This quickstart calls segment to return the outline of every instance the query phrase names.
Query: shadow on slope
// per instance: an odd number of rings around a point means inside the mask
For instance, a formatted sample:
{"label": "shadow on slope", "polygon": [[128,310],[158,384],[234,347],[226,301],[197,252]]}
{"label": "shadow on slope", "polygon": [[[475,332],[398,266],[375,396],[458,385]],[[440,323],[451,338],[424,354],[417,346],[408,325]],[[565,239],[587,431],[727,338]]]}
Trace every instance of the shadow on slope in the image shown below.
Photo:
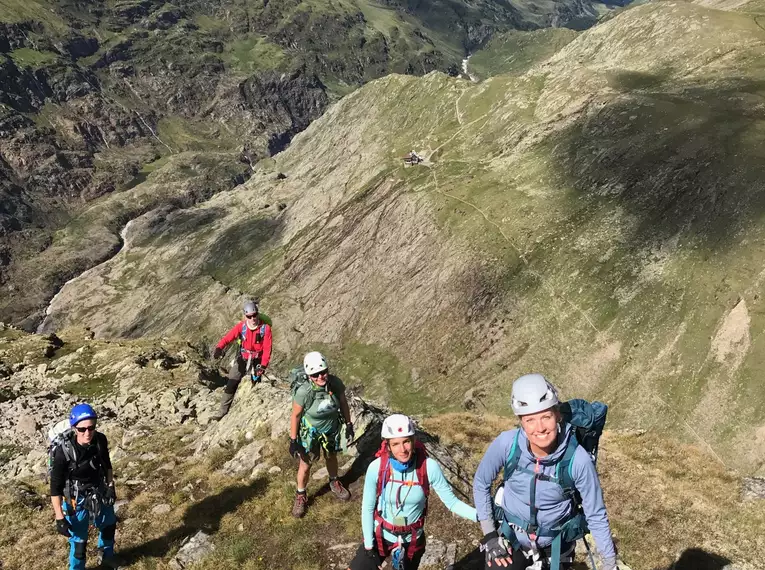
{"label": "shadow on slope", "polygon": [[589,211],[607,202],[621,207],[636,220],[624,245],[638,247],[648,240],[664,240],[682,232],[701,239],[705,247],[717,249],[731,245],[738,231],[765,214],[765,122],[762,111],[765,106],[765,81],[739,77],[703,81],[685,80],[670,81],[664,73],[654,74],[627,72],[611,75],[610,84],[624,95],[600,107],[591,104],[586,112],[553,143],[552,156],[556,167],[576,192],[587,198]]}
{"label": "shadow on slope", "polygon": [[722,570],[729,567],[731,560],[722,556],[708,552],[702,549],[693,548],[685,550],[674,564],[665,569],[655,569],[658,570]]}
{"label": "shadow on slope", "polygon": [[120,551],[120,556],[125,559],[127,563],[131,564],[143,558],[160,558],[166,556],[171,549],[183,539],[200,531],[210,534],[218,531],[222,519],[225,515],[233,512],[242,504],[251,499],[264,493],[267,486],[267,481],[261,478],[248,485],[238,485],[226,488],[219,494],[207,497],[189,507],[184,516],[182,525],[170,530],[162,536],[141,544]]}

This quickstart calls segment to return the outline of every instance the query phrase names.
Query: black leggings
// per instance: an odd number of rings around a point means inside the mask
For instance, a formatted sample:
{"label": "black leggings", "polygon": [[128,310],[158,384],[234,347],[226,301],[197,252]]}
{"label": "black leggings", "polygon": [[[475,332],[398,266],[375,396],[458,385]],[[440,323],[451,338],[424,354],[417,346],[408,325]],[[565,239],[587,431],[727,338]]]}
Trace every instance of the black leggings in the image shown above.
{"label": "black leggings", "polygon": [[[378,570],[378,566],[375,561],[366,554],[366,550],[362,542],[349,566],[349,570]],[[425,543],[425,535],[423,534],[418,540],[418,544],[422,547],[414,555],[411,560],[405,558],[404,570],[417,570],[425,551],[424,547]],[[393,545],[385,540],[386,548]],[[382,558],[379,562],[382,563]],[[376,549],[376,543],[374,548]]]}

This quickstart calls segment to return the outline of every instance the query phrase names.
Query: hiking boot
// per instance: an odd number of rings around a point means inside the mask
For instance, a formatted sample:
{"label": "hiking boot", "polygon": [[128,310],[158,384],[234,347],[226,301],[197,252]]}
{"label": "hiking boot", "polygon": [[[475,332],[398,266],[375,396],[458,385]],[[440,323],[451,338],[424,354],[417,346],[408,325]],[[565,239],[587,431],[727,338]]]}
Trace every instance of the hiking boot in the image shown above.
{"label": "hiking boot", "polygon": [[330,480],[330,488],[332,492],[339,500],[344,501],[349,501],[351,498],[351,494],[349,490],[345,488],[341,482],[337,479],[332,479],[334,480]]}
{"label": "hiking boot", "polygon": [[307,508],[307,504],[308,502],[306,493],[296,493],[292,511],[292,516],[296,518],[301,518],[305,515]]}
{"label": "hiking boot", "polygon": [[121,558],[116,555],[112,554],[111,556],[105,556],[101,553],[99,563],[99,568],[106,569],[117,570],[126,564]]}

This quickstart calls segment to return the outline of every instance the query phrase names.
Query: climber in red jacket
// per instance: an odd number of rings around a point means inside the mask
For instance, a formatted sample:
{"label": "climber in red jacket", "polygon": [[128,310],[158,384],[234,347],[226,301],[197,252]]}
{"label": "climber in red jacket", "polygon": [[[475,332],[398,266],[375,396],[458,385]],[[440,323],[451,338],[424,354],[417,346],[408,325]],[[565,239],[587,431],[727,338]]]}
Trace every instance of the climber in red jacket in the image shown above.
{"label": "climber in red jacket", "polygon": [[216,359],[222,357],[226,346],[232,342],[237,341],[239,346],[235,357],[231,364],[228,375],[228,381],[221,402],[220,412],[213,418],[219,420],[228,413],[241,379],[247,374],[251,375],[253,382],[260,382],[263,373],[270,361],[272,344],[272,334],[270,325],[260,320],[257,301],[247,301],[244,305],[243,310],[245,319],[230,329],[217,345],[212,356]]}

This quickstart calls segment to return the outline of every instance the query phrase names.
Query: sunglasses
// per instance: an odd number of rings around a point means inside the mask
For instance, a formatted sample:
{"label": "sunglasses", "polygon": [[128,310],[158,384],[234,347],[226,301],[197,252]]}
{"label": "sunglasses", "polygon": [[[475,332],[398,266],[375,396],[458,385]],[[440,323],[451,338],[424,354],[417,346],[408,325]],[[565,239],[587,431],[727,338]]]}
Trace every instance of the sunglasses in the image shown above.
{"label": "sunglasses", "polygon": [[96,427],[94,424],[93,426],[79,427],[75,427],[76,430],[80,433],[91,432],[95,431]]}
{"label": "sunglasses", "polygon": [[311,378],[318,378],[321,376],[328,374],[328,370],[324,370],[317,373],[308,375]]}
{"label": "sunglasses", "polygon": [[257,313],[255,314],[250,315],[246,315],[244,316],[248,319],[257,319],[258,315]]}

